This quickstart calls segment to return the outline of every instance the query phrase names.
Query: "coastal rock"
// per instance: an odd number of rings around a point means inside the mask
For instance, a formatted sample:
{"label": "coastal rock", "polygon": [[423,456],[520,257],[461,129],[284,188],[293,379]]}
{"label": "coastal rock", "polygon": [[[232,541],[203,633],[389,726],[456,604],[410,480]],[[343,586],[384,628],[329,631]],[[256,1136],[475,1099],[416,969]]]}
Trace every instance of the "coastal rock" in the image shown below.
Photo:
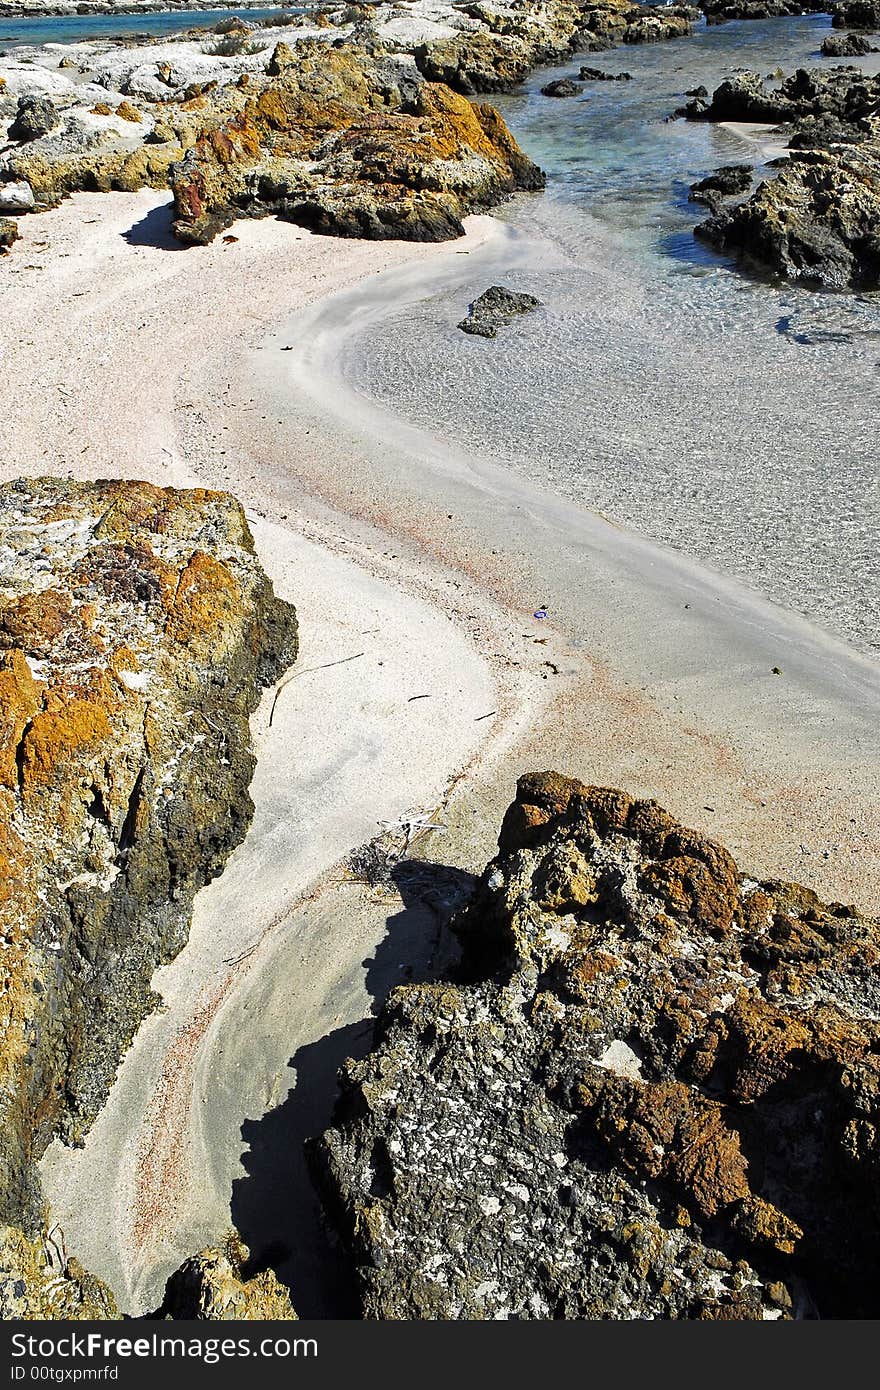
{"label": "coastal rock", "polygon": [[760,184],[752,197],[736,207],[720,212],[695,228],[695,234],[720,249],[739,254],[751,262],[807,287],[831,290],[874,290],[880,287],[880,145],[875,143],[806,151],[792,157],[778,177]]}
{"label": "coastal rock", "polygon": [[22,213],[33,211],[35,207],[35,200],[32,188],[26,181],[0,184],[0,213]]}
{"label": "coastal rock", "polygon": [[501,286],[492,286],[469,305],[468,316],[458,324],[458,328],[467,334],[491,338],[496,338],[498,328],[504,326],[520,315],[532,312],[541,305],[541,301],[529,294],[515,292]]}
{"label": "coastal rock", "polygon": [[877,1316],[880,1300],[875,1276],[880,1217],[876,1198],[880,1125],[880,925],[796,885],[747,879],[720,845],[681,826],[656,804],[547,773],[522,778],[474,902],[454,925],[464,952],[456,981],[396,988],[377,1021],[372,1053],[345,1065],[335,1124],[309,1150],[326,1208],[356,1264],[364,1315],[373,1318],[653,1318],[750,1319]]}
{"label": "coastal rock", "polygon": [[632,80],[632,75],[628,72],[610,73],[603,70],[588,66],[581,66],[579,73],[579,78],[581,82],[590,81],[628,81]]}
{"label": "coastal rock", "polygon": [[708,25],[720,24],[735,20],[753,20],[800,15],[806,13],[823,13],[829,8],[828,0],[700,0],[700,8],[704,11]]}
{"label": "coastal rock", "polygon": [[864,34],[854,33],[848,33],[844,35],[830,35],[823,40],[821,51],[823,55],[836,58],[864,56],[878,50]]}
{"label": "coastal rock", "polygon": [[238,502],[224,493],[163,489],[144,483],[98,482],[86,485],[47,477],[0,485],[0,1189],[0,1220],[32,1234],[40,1227],[42,1203],[35,1163],[54,1135],[79,1145],[103,1104],[121,1058],[140,1023],[158,1002],[149,985],[156,966],[172,959],[186,942],[195,892],[218,873],[247,830],[253,810],[247,789],[255,766],[248,721],[264,687],[274,682],[296,654],[296,622],[292,608],[274,597]]}
{"label": "coastal rock", "polygon": [[245,1272],[249,1252],[236,1233],[232,1231],[223,1245],[202,1252],[187,1259],[167,1281],[163,1302],[155,1317],[176,1320],[294,1320],[297,1316],[291,1304],[288,1291],[270,1269],[249,1277]]}
{"label": "coastal rock", "polygon": [[880,30],[880,0],[840,0],[833,8],[832,24],[836,28],[876,31]]}
{"label": "coastal rock", "polygon": [[209,128],[170,174],[175,201],[175,233],[185,242],[207,242],[238,217],[275,214],[319,232],[376,239],[441,240],[462,234],[465,214],[492,206],[512,191],[542,188],[544,176],[519,149],[498,113],[490,106],[474,105],[440,83],[418,81],[406,96],[389,77],[389,59],[315,42],[298,46],[298,62],[254,92],[252,84],[238,95],[238,109],[224,123]]}
{"label": "coastal rock", "polygon": [[9,139],[25,142],[35,140],[52,132],[59,124],[59,116],[52,101],[47,97],[30,95],[19,98],[15,117],[8,131]]}
{"label": "coastal rock", "polygon": [[581,91],[578,81],[565,78],[553,81],[541,88],[541,94],[548,97],[565,98],[579,95]]}
{"label": "coastal rock", "polygon": [[710,175],[690,186],[689,201],[702,202],[712,205],[721,199],[735,196],[751,189],[753,169],[749,164],[735,164],[720,167]]}
{"label": "coastal rock", "polygon": [[767,123],[790,123],[806,117],[833,117],[854,127],[867,136],[871,131],[870,122],[880,101],[880,76],[865,76],[858,67],[844,66],[830,69],[800,69],[782,81],[778,88],[768,88],[760,75],[754,72],[737,73],[717,86],[708,105],[696,97],[685,109],[685,114],[691,119]]}
{"label": "coastal rock", "polygon": [[6,254],[14,243],[20,236],[17,223],[12,219],[5,217],[0,217],[0,255]]}
{"label": "coastal rock", "polygon": [[119,1318],[119,1312],[113,1295],[107,1286],[84,1270],[74,1258],[67,1255],[62,1234],[57,1226],[29,1238],[19,1228],[0,1226],[0,1317],[3,1321],[24,1320],[102,1320]]}

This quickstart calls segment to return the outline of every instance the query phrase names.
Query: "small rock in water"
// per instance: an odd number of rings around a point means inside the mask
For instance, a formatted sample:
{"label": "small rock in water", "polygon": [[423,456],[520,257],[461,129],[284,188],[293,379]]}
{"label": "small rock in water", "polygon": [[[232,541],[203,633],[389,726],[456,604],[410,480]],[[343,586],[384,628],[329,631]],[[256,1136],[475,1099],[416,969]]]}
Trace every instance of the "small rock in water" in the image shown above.
{"label": "small rock in water", "polygon": [[541,88],[541,94],[548,97],[562,98],[569,97],[579,94],[580,88],[576,79],[562,78],[553,81]]}
{"label": "small rock in water", "polygon": [[730,197],[749,191],[751,187],[753,170],[749,164],[735,164],[720,167],[710,175],[692,185],[689,192],[689,201],[707,203],[712,206],[723,198]]}
{"label": "small rock in water", "polygon": [[493,286],[471,303],[467,317],[458,323],[458,327],[465,333],[491,338],[497,337],[497,328],[505,325],[519,315],[531,312],[541,306],[541,301],[529,294],[515,292],[501,286]]}
{"label": "small rock in water", "polygon": [[628,81],[632,80],[632,75],[628,72],[610,73],[600,69],[588,66],[582,66],[579,73],[579,78],[581,82],[586,81]]}

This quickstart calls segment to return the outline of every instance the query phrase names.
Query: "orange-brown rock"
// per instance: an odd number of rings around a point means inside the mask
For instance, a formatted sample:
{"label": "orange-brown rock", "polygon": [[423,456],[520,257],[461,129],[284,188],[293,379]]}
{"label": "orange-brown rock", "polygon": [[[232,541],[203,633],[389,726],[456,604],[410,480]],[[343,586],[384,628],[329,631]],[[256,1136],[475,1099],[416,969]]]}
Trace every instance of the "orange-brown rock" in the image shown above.
{"label": "orange-brown rock", "polygon": [[104,1100],[121,1055],[154,999],[148,985],[156,965],[173,957],[186,940],[193,897],[243,836],[252,810],[247,790],[253,766],[248,719],[264,685],[274,680],[295,654],[294,611],[272,595],[238,503],[223,493],[161,489],[145,483],[77,483],[45,478],[0,486],[0,1147],[0,1219],[35,1236],[43,1210],[33,1164],[54,1134],[79,1143]]}
{"label": "orange-brown rock", "polygon": [[336,1124],[311,1151],[330,1212],[354,1256],[366,1316],[453,1318],[690,1318],[720,1320],[805,1316],[870,1317],[880,1312],[880,1201],[880,924],[793,883],[758,883],[741,874],[725,848],[681,826],[656,804],[547,773],[524,776],[502,826],[499,855],[487,868],[471,906],[453,924],[464,949],[454,983],[400,987],[377,1022],[373,1053],[346,1065]]}

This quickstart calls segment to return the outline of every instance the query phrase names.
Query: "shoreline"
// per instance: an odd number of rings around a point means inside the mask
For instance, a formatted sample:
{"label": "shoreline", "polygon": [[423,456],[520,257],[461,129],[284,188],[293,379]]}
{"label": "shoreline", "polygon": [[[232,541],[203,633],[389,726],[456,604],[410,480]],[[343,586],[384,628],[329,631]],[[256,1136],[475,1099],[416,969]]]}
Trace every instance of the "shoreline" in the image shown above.
{"label": "shoreline", "polygon": [[[228,1225],[229,1185],[247,1181],[253,1130],[237,1131],[285,1108],[290,1058],[330,1040],[343,1057],[357,1027],[402,965],[431,949],[429,913],[334,882],[334,866],[382,820],[415,808],[430,811],[455,777],[438,834],[424,848],[444,866],[481,869],[517,771],[543,766],[661,798],[684,822],[724,840],[741,861],[763,875],[782,871],[870,906],[880,756],[866,744],[880,684],[877,667],[771,604],[495,466],[454,452],[351,396],[335,357],[347,324],[462,273],[458,255],[487,256],[503,236],[497,221],[470,219],[469,240],[445,246],[343,243],[271,221],[237,223],[238,243],[171,254],[162,238],[167,194],[76,195],[26,228],[26,254],[15,266],[41,307],[10,278],[8,388],[25,405],[4,450],[15,474],[59,469],[90,477],[111,473],[230,488],[254,516],[261,558],[299,608],[304,649],[279,705],[278,738],[302,737],[296,720],[327,719],[329,707],[297,673],[341,651],[341,639],[379,625],[382,641],[397,638],[396,677],[443,685],[459,676],[468,695],[441,748],[437,701],[411,706],[428,720],[403,751],[394,740],[401,713],[384,681],[365,692],[359,663],[339,667],[325,689],[338,702],[337,727],[360,748],[359,701],[373,700],[379,728],[369,769],[357,767],[354,745],[339,744],[340,777],[314,768],[308,786],[294,755],[286,781],[271,750],[258,746],[255,826],[220,878],[198,900],[190,944],[156,981],[170,1007],[144,1024],[83,1151],[53,1147],[42,1168],[53,1210],[78,1258],[147,1310],[165,1272]],[[255,897],[250,872],[277,876],[260,894],[258,921],[238,929],[235,906]],[[116,1214],[112,1229],[97,1229],[87,1199],[98,1193]],[[331,810],[318,862],[304,855],[323,809]],[[784,683],[770,674],[771,645],[788,644]],[[379,621],[353,618],[351,590],[380,614]],[[822,844],[838,834],[846,850],[823,862]],[[405,949],[389,931],[409,911]],[[532,620],[532,609],[550,601],[550,622]],[[309,599],[297,566],[312,561]],[[300,307],[279,329],[280,303]],[[406,641],[423,620],[426,632],[415,648]],[[351,775],[361,798],[351,813]],[[502,716],[477,723],[497,703]],[[860,716],[847,706],[859,690]]]}

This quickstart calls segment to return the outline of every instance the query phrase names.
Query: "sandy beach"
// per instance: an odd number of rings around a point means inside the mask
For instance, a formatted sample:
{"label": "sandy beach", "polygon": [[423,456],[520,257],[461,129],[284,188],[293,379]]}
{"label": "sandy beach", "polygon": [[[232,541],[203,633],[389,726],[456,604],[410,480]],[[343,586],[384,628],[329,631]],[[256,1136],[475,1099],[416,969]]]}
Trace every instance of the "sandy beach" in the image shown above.
{"label": "sandy beach", "polygon": [[[169,1269],[230,1225],[230,1209],[253,1246],[274,1225],[302,1272],[293,1302],[305,1313],[334,1311],[319,1228],[306,1200],[291,1218],[271,1155],[326,1122],[328,1077],[363,1037],[357,1026],[391,983],[428,962],[435,940],[429,909],[341,882],[345,854],[400,817],[432,813],[445,829],[426,835],[419,848],[449,892],[449,869],[479,870],[493,851],[493,834],[518,772],[542,766],[657,798],[686,823],[722,839],[752,874],[796,878],[830,897],[877,907],[880,672],[872,661],[751,592],[393,416],[346,381],[344,344],[350,329],[456,281],[466,254],[492,275],[500,263],[516,268],[516,248],[491,218],[472,218],[467,240],[439,247],[330,241],[275,222],[238,223],[234,241],[187,252],[171,248],[166,194],[76,195],[55,212],[22,223],[23,244],[0,271],[4,334],[0,355],[11,410],[0,424],[4,477],[52,472],[228,487],[247,506],[261,558],[281,594],[297,604],[304,644],[269,728],[270,694],[256,717],[255,824],[221,878],[199,896],[190,945],[154,981],[167,1006],[143,1026],[84,1150],[49,1149],[42,1166],[46,1193],[71,1249],[136,1312],[154,1308]],[[314,1100],[302,1101],[304,1078],[314,1080]],[[94,1200],[113,1217],[96,1222]]]}

